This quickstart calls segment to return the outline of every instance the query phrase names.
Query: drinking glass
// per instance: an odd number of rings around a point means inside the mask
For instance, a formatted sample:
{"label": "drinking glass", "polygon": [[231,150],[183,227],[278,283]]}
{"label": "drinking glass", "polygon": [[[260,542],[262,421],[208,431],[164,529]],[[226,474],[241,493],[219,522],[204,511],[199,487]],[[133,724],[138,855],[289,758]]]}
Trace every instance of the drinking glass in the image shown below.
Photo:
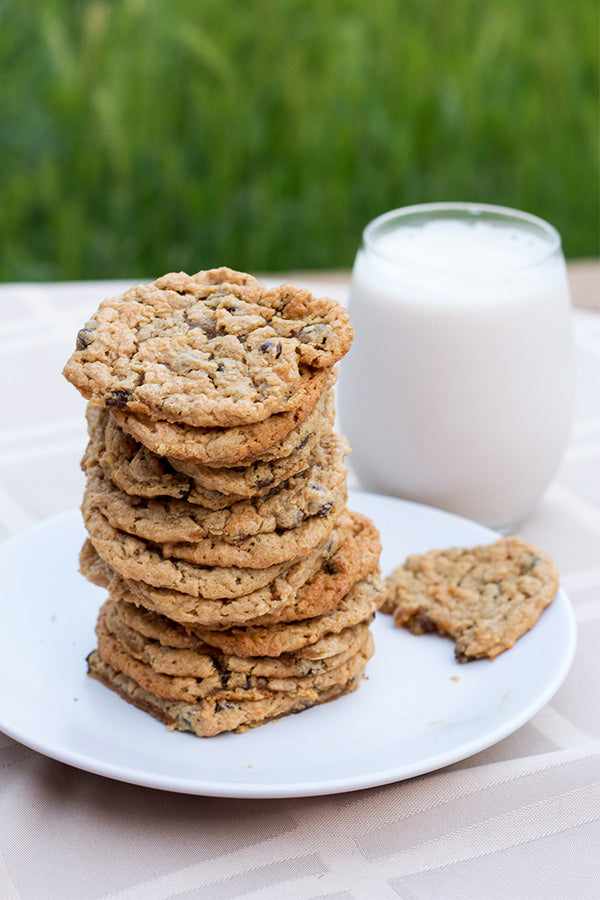
{"label": "drinking glass", "polygon": [[355,333],[353,347],[340,368],[338,403],[340,423],[352,446],[351,467],[365,489],[422,502],[468,517],[507,534],[532,510],[557,471],[568,437],[571,418],[573,381],[571,307],[561,240],[555,228],[537,217],[516,210],[480,204],[438,203],[396,209],[375,219],[365,228],[352,273],[349,310]]}

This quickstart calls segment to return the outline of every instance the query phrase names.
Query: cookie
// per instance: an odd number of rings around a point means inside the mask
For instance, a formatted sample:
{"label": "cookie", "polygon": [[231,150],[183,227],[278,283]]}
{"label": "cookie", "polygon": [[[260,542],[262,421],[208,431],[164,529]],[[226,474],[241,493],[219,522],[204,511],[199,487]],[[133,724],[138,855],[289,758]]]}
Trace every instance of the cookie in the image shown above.
{"label": "cookie", "polygon": [[[210,699],[219,702],[240,702],[267,699],[283,694],[294,696],[310,696],[339,684],[343,684],[366,665],[365,653],[371,650],[374,641],[368,629],[358,651],[337,666],[309,676],[263,677],[233,673],[221,679],[218,674],[207,679],[164,675],[154,671],[151,667],[126,653],[120,645],[99,627],[99,638],[98,651],[101,658],[115,668],[132,678],[144,689],[158,698],[186,702],[192,702],[202,699]],[[221,687],[222,682],[228,686]]]}
{"label": "cookie", "polygon": [[106,476],[100,467],[89,466],[87,484],[84,497],[84,507],[100,509],[113,527],[153,542],[192,542],[207,538],[216,538],[226,542],[235,543],[254,535],[284,531],[296,528],[312,517],[325,517],[330,513],[345,482],[346,470],[343,460],[349,449],[346,440],[331,434],[315,449],[308,468],[270,491],[266,496],[237,502],[224,509],[216,511],[184,500],[172,499],[147,499],[131,496],[119,490]]}
{"label": "cookie", "polygon": [[334,608],[326,613],[303,620],[260,626],[235,627],[227,631],[213,631],[196,626],[192,626],[192,633],[209,646],[217,647],[225,653],[234,654],[239,657],[250,656],[275,656],[297,652],[304,647],[310,647],[314,641],[315,646],[328,635],[343,633],[347,629],[369,620],[378,608],[384,592],[384,584],[378,572],[371,572],[366,577],[355,583]]}
{"label": "cookie", "polygon": [[323,396],[307,420],[284,441],[277,444],[277,451],[287,455],[245,460],[236,466],[217,467],[169,458],[169,464],[176,471],[188,476],[196,489],[200,488],[205,491],[218,492],[223,496],[253,497],[263,495],[278,484],[307,468],[309,459],[319,445],[332,431],[335,418],[334,392],[330,389]]}
{"label": "cookie", "polygon": [[[181,499],[188,499],[193,491],[193,485],[187,477],[173,469],[165,458],[157,456],[121,429],[112,419],[108,410],[87,404],[86,415],[89,441],[80,465],[85,473],[91,468],[99,466],[119,489],[131,495],[149,498],[156,497],[169,497]],[[192,502],[200,502],[198,497]]]}
{"label": "cookie", "polygon": [[305,639],[311,643],[300,644],[291,651],[280,652],[275,655],[239,655],[226,653],[206,643],[191,629],[187,629],[167,618],[128,602],[109,598],[104,605],[107,628],[133,655],[137,654],[153,668],[166,674],[189,675],[196,677],[208,677],[216,672],[233,671],[256,675],[313,674],[319,670],[311,665],[324,660],[337,659],[341,653],[345,653],[370,624],[372,613],[363,621],[319,635],[308,631]]}
{"label": "cookie", "polygon": [[163,557],[177,561],[183,560],[196,565],[225,567],[232,566],[242,569],[262,570],[277,564],[291,562],[302,557],[327,538],[346,505],[347,493],[345,484],[338,488],[332,498],[322,507],[323,512],[305,519],[296,527],[285,530],[262,533],[231,543],[211,538],[205,538],[192,542],[163,542],[161,546]]}
{"label": "cookie", "polygon": [[[313,676],[323,676],[349,661],[367,641],[368,623],[362,623],[330,637],[322,642],[323,647],[330,650],[322,655],[319,647],[314,648],[315,658],[304,658],[300,652],[284,654],[276,658],[266,656],[239,658],[205,646],[200,642],[185,648],[173,648],[164,643],[150,639],[125,624],[119,616],[119,607],[123,605],[109,600],[100,610],[96,627],[99,651],[102,658],[132,677],[142,686],[159,696],[171,699],[195,700],[201,697],[213,697],[217,699],[260,699],[272,691],[295,690]],[[163,641],[168,639],[168,632],[160,636]]]}
{"label": "cookie", "polygon": [[221,509],[245,498],[264,495],[283,481],[306,469],[311,454],[321,440],[331,431],[335,414],[332,390],[328,389],[307,420],[279,445],[284,456],[268,460],[259,460],[235,467],[216,467],[158,456],[120,428],[106,409],[88,405],[86,414],[90,439],[81,465],[86,470],[97,464],[121,490],[134,496],[145,497],[170,497],[182,499],[214,509]]}
{"label": "cookie", "polygon": [[[324,512],[307,518],[294,528],[257,534],[232,543],[214,538],[200,538],[193,542],[166,542],[155,544],[136,538],[138,543],[132,543],[132,535],[114,528],[86,496],[82,506],[85,524],[98,551],[112,567],[128,578],[127,572],[140,571],[140,563],[150,567],[153,577],[144,579],[161,586],[176,588],[180,578],[181,564],[185,562],[202,570],[213,569],[235,569],[235,580],[242,590],[253,582],[257,587],[259,580],[263,585],[272,579],[262,575],[255,576],[251,573],[267,572],[278,565],[292,562],[307,554],[330,534],[346,503],[346,488],[343,484],[323,507]],[[198,576],[213,581],[223,573],[199,572]],[[110,527],[112,536],[103,541],[101,551],[98,544],[102,532],[107,534]],[[111,554],[120,561],[116,565],[104,554]]]}
{"label": "cookie", "polygon": [[[342,515],[329,539],[304,558],[280,572],[271,583],[247,595],[231,599],[206,598],[150,585],[142,580],[123,579],[115,575],[105,564],[99,565],[96,551],[88,540],[80,555],[81,572],[100,587],[109,587],[112,595],[152,610],[188,627],[201,626],[211,630],[228,630],[237,625],[263,625],[300,620],[320,615],[336,607],[353,585],[377,568],[380,551],[379,536],[374,524],[366,517],[353,512]],[[241,633],[235,652],[239,655],[253,655],[253,639],[244,651]],[[383,597],[378,593],[377,606]]]}
{"label": "cookie", "polygon": [[102,558],[98,555],[89,538],[85,540],[79,554],[79,571],[93,584],[102,588],[108,588],[113,575],[112,571]]}
{"label": "cookie", "polygon": [[259,422],[274,414],[297,408],[302,401],[304,389],[315,368],[328,368],[338,362],[349,349],[353,336],[346,310],[334,300],[313,298],[309,292],[289,285],[268,289],[252,276],[223,268],[190,275],[172,272],[148,284],[136,285],[118,297],[105,300],[77,336],[76,349],[64,368],[64,376],[93,404],[129,411],[173,423],[183,422],[196,427],[226,427]]}
{"label": "cookie", "polygon": [[110,408],[110,414],[119,427],[157,455],[180,460],[215,466],[231,466],[258,459],[267,460],[285,455],[283,447],[284,442],[296,441],[296,432],[306,421],[325,394],[334,386],[337,376],[337,369],[316,369],[304,386],[299,405],[291,411],[276,413],[256,423],[229,427],[196,427],[182,423],[176,424],[114,408]]}
{"label": "cookie", "polygon": [[451,637],[456,643],[456,658],[462,662],[486,657],[492,660],[501,653],[513,646],[517,639],[534,626],[544,608],[553,601],[559,586],[558,570],[551,557],[534,546],[516,537],[505,537],[492,543],[470,549],[454,548],[411,556],[387,578],[387,598],[382,608],[384,612],[393,613],[395,624],[417,634],[432,632]]}
{"label": "cookie", "polygon": [[98,554],[112,570],[125,578],[143,581],[149,585],[173,590],[196,597],[215,599],[242,597],[270,583],[289,567],[291,563],[280,563],[264,568],[241,568],[233,566],[199,566],[180,559],[165,559],[158,548],[143,540],[113,528],[105,517],[96,509],[84,510],[84,521],[92,543]]}
{"label": "cookie", "polygon": [[357,689],[367,660],[363,657],[363,667],[357,659],[356,670],[347,681],[321,691],[315,690],[306,695],[282,694],[258,701],[232,701],[201,700],[191,704],[178,701],[162,700],[139,686],[136,681],[103,661],[96,649],[88,656],[88,674],[112,690],[129,703],[153,716],[173,730],[193,733],[199,737],[210,737],[228,731],[243,733],[252,727],[256,727],[280,718],[338,698]]}

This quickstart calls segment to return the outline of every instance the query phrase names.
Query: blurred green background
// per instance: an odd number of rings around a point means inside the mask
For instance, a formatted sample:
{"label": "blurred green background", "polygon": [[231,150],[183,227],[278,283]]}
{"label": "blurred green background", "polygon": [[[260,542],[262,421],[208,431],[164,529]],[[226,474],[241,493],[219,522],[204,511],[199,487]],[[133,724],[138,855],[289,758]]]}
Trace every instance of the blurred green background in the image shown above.
{"label": "blurred green background", "polygon": [[568,258],[599,254],[598,69],[598,2],[591,0],[557,3],[546,0],[249,0],[88,0],[38,0],[33,6],[18,0],[0,0],[0,55],[1,63],[0,280],[151,277],[172,269],[192,271],[223,264],[253,272],[349,267],[363,227],[373,216],[399,205],[440,200],[469,200],[511,205],[540,215],[559,227]]}

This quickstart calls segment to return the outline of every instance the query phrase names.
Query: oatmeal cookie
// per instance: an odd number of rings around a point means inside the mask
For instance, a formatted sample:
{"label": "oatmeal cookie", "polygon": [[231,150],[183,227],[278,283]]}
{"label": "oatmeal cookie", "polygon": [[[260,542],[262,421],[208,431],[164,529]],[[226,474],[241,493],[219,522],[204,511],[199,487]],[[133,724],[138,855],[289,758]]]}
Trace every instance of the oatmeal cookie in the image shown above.
{"label": "oatmeal cookie", "polygon": [[268,461],[289,454],[298,443],[297,434],[322,399],[331,390],[337,378],[337,370],[328,368],[314,371],[305,385],[301,401],[297,407],[290,411],[276,413],[256,423],[229,427],[196,427],[182,423],[176,424],[114,408],[110,408],[110,415],[120,428],[157,455],[190,463],[226,467],[258,461]]}
{"label": "oatmeal cookie", "polygon": [[196,677],[209,677],[217,672],[232,671],[258,675],[315,674],[318,668],[308,672],[306,666],[325,660],[332,660],[348,649],[370,624],[372,615],[361,622],[320,635],[307,634],[308,643],[296,646],[292,651],[282,652],[275,655],[239,655],[222,652],[218,647],[207,644],[193,631],[165,617],[126,601],[109,599],[104,604],[106,627],[134,655],[165,674],[192,675]]}
{"label": "oatmeal cookie", "polygon": [[[377,530],[368,518],[352,512],[341,516],[331,536],[307,556],[281,571],[271,583],[246,595],[231,599],[207,598],[175,590],[153,586],[141,580],[120,578],[104,563],[100,562],[90,540],[85,543],[80,555],[81,572],[90,580],[102,587],[109,588],[112,597],[125,600],[163,615],[189,628],[201,627],[214,630],[228,630],[240,625],[267,625],[279,622],[291,622],[318,616],[335,608],[356,583],[378,568],[380,545]],[[245,631],[235,631],[236,655],[254,655],[254,635],[250,632],[246,643]],[[376,607],[382,601],[381,587],[376,594]],[[219,646],[213,636],[213,645]]]}
{"label": "oatmeal cookie", "polygon": [[336,300],[314,298],[308,291],[289,285],[268,289],[252,276],[223,268],[190,275],[172,272],[148,284],[136,285],[118,297],[105,300],[77,336],[76,349],[64,368],[64,376],[93,404],[129,411],[173,423],[185,423],[198,427],[224,427],[254,423],[277,413],[298,408],[314,368],[329,368],[340,360],[351,346],[352,332],[347,313]]}
{"label": "oatmeal cookie", "polygon": [[136,631],[125,626],[112,609],[109,600],[100,611],[96,627],[99,652],[103,659],[133,677],[144,687],[158,696],[183,700],[193,700],[203,697],[232,700],[259,699],[274,691],[293,690],[317,676],[326,677],[334,670],[346,663],[359,651],[368,639],[368,625],[359,625],[333,637],[337,640],[338,652],[308,660],[299,654],[286,654],[276,658],[264,657],[238,658],[207,647],[174,648],[146,638]]}
{"label": "oatmeal cookie", "polygon": [[309,459],[321,442],[332,432],[335,418],[335,408],[333,391],[329,390],[323,396],[307,420],[284,441],[277,445],[285,455],[268,458],[251,458],[243,461],[237,466],[216,467],[169,458],[168,462],[173,469],[189,477],[194,488],[217,493],[221,496],[253,497],[263,495],[277,485],[307,468]]}
{"label": "oatmeal cookie", "polygon": [[375,570],[354,584],[334,608],[326,613],[302,620],[258,626],[235,627],[227,631],[213,631],[192,625],[191,632],[207,645],[217,647],[225,653],[234,654],[239,657],[276,656],[283,654],[297,652],[303,647],[310,648],[314,641],[315,647],[327,635],[344,633],[346,629],[371,620],[379,605],[384,588],[380,575]]}
{"label": "oatmeal cookie", "polygon": [[387,598],[381,611],[393,613],[395,624],[407,628],[415,634],[434,632],[453,638],[456,643],[456,658],[462,662],[485,657],[491,660],[514,645],[517,639],[533,627],[544,608],[553,601],[559,586],[558,570],[551,557],[536,547],[516,537],[504,537],[489,545],[478,546],[472,549],[452,548],[411,556],[387,578]]}
{"label": "oatmeal cookie", "polygon": [[153,542],[196,542],[202,539],[218,539],[223,542],[238,543],[251,536],[285,531],[296,528],[312,517],[325,517],[331,512],[340,490],[345,483],[346,471],[343,461],[349,448],[345,439],[330,434],[315,450],[308,468],[277,487],[264,496],[237,502],[221,510],[212,510],[200,505],[177,499],[147,499],[129,495],[119,490],[98,466],[89,466],[83,504],[85,509],[95,508],[100,510],[113,527]]}
{"label": "oatmeal cookie", "polygon": [[112,690],[129,703],[153,716],[173,730],[193,733],[199,737],[208,737],[229,731],[242,733],[251,728],[338,698],[357,689],[368,659],[365,654],[356,663],[355,670],[345,683],[340,683],[322,691],[312,690],[304,695],[281,693],[269,698],[258,701],[220,701],[212,699],[200,700],[192,704],[183,702],[160,699],[138,685],[136,681],[102,660],[96,649],[88,656],[88,674]]}
{"label": "oatmeal cookie", "polygon": [[128,579],[139,580],[156,587],[166,588],[196,597],[215,599],[242,597],[270,583],[290,566],[289,561],[262,568],[243,568],[232,566],[201,566],[178,559],[163,558],[159,548],[143,540],[113,528],[99,510],[91,509],[84,512],[84,521],[94,549],[113,571]]}

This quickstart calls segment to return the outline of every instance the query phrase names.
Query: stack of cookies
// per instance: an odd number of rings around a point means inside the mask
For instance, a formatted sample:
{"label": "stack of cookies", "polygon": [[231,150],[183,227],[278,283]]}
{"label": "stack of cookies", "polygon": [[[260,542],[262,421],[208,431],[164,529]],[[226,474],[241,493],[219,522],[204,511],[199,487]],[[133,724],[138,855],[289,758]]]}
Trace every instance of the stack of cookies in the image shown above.
{"label": "stack of cookies", "polygon": [[204,736],[250,727],[333,699],[357,688],[374,646],[369,625],[383,598],[377,529],[366,517],[348,510],[344,458],[350,450],[344,437],[333,433],[335,365],[348,350],[353,336],[345,310],[332,299],[319,299],[289,284],[270,290],[250,275],[223,268],[189,275],[174,273],[105,301],[77,336],[77,346],[63,373],[87,400],[89,442],[83,461],[87,482],[82,509],[88,536],[79,560],[85,577],[109,591],[95,626],[99,645],[88,657],[89,673],[130,702],[174,728]]}

